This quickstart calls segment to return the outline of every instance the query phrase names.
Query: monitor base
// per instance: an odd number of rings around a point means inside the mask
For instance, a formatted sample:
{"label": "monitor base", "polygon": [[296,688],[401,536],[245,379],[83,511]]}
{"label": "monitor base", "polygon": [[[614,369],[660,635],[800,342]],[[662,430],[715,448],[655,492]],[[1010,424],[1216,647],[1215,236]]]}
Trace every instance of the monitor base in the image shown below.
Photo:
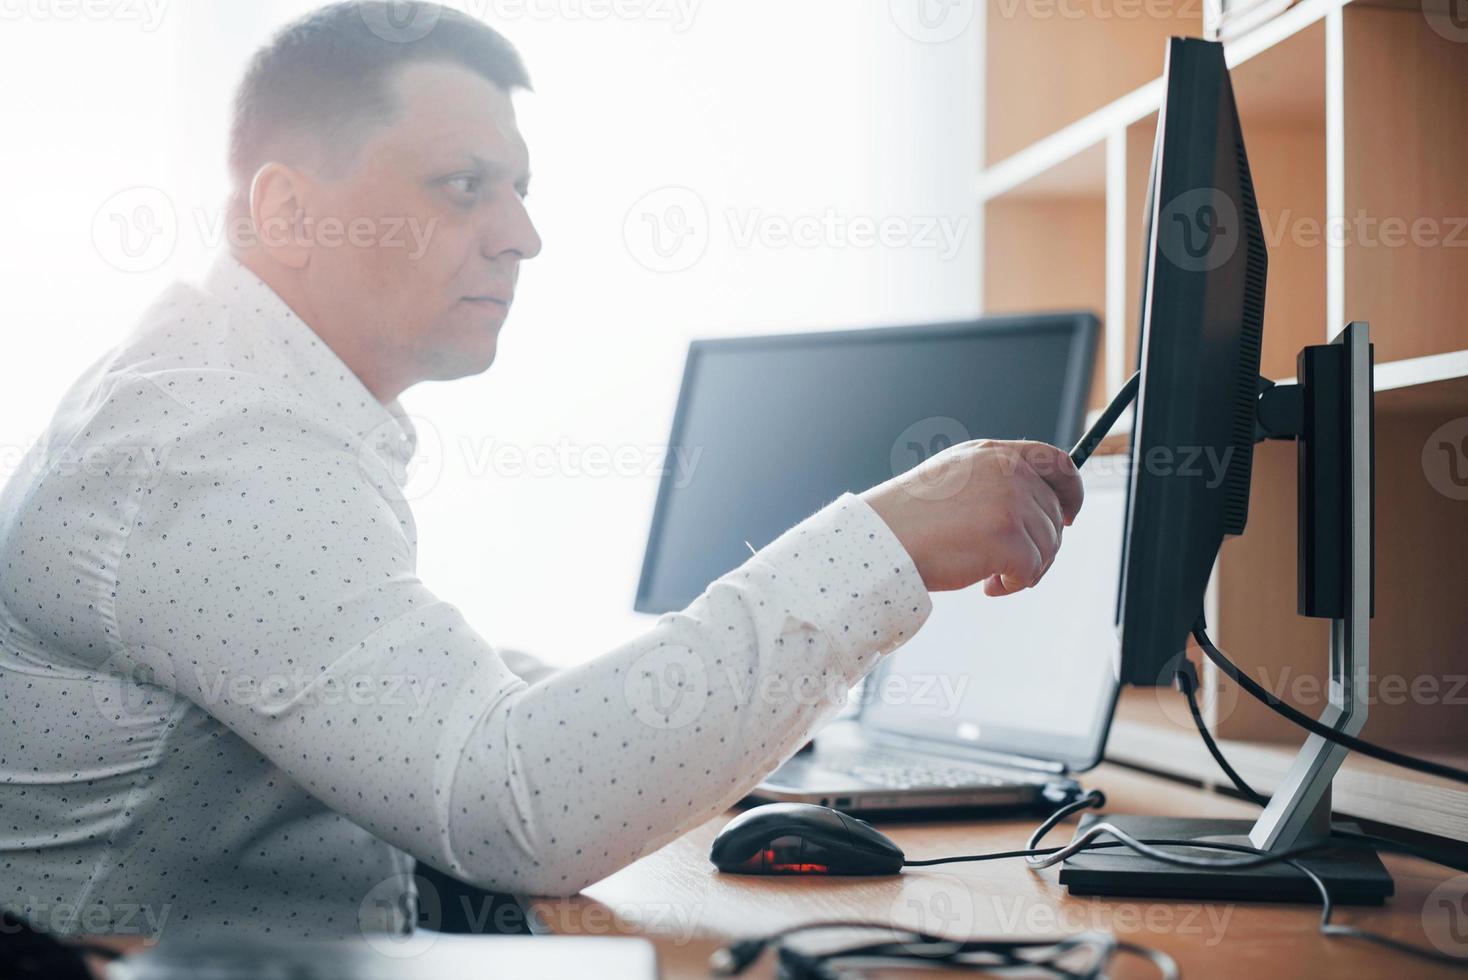
{"label": "monitor base", "polygon": [[[1247,869],[1211,870],[1173,866],[1118,847],[1080,853],[1063,862],[1058,880],[1074,895],[1224,901],[1319,902],[1319,893],[1311,881],[1285,862]],[[1297,859],[1323,880],[1335,904],[1380,905],[1394,892],[1393,880],[1374,851],[1353,846]],[[1219,839],[1246,843],[1254,821],[1096,814],[1089,814],[1080,821],[1080,831],[1103,819],[1142,841]],[[1226,850],[1198,849],[1179,853],[1211,858],[1228,858]],[[1354,824],[1338,824],[1342,829],[1359,830]]]}

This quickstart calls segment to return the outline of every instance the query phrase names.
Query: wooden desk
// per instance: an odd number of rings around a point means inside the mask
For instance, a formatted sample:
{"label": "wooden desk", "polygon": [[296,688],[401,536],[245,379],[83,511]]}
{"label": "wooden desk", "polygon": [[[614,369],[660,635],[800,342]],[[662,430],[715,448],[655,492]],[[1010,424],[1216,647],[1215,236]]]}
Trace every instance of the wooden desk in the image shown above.
{"label": "wooden desk", "polygon": [[[1021,859],[910,870],[897,877],[868,879],[753,877],[717,874],[706,858],[711,841],[726,819],[716,819],[571,899],[534,899],[529,905],[545,931],[568,934],[636,934],[657,942],[666,979],[709,977],[708,956],[727,939],[764,933],[802,922],[858,918],[966,935],[1051,935],[1098,928],[1172,954],[1186,977],[1398,977],[1463,976],[1461,971],[1437,968],[1358,940],[1320,936],[1317,906],[1218,904],[1072,898],[1056,882],[1056,869],[1032,873]],[[1107,792],[1110,811],[1198,816],[1251,817],[1256,808],[1164,779],[1107,764],[1088,776],[1086,783]],[[911,858],[1022,848],[1036,821],[1028,818],[987,822],[879,823]],[[1452,874],[1423,861],[1386,856],[1397,892],[1385,908],[1339,909],[1335,920],[1425,944],[1424,909],[1430,892]],[[1123,957],[1115,964],[1117,977],[1154,977],[1150,964]],[[773,977],[768,955],[745,976]],[[1433,909],[1432,925],[1441,930],[1443,910]],[[1073,823],[1056,830],[1057,843],[1070,833]]]}

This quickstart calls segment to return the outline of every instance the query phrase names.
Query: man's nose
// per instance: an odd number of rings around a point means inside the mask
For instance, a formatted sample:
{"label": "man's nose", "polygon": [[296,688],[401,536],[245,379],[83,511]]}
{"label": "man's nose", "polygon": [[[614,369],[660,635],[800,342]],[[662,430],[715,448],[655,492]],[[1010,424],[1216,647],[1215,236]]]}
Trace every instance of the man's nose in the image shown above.
{"label": "man's nose", "polygon": [[482,245],[482,252],[486,258],[496,258],[506,253],[514,253],[521,259],[535,258],[540,252],[543,243],[523,202],[517,198],[500,214],[486,223]]}

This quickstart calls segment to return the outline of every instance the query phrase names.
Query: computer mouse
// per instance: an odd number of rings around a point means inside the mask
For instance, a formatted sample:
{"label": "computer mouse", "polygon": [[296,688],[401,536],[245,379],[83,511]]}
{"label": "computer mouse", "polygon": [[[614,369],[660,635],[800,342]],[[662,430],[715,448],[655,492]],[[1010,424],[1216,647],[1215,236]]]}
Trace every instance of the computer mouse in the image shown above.
{"label": "computer mouse", "polygon": [[801,803],[775,803],[755,807],[735,817],[717,834],[710,851],[710,861],[722,872],[755,875],[889,875],[899,873],[906,857],[901,849],[870,824],[827,807]]}

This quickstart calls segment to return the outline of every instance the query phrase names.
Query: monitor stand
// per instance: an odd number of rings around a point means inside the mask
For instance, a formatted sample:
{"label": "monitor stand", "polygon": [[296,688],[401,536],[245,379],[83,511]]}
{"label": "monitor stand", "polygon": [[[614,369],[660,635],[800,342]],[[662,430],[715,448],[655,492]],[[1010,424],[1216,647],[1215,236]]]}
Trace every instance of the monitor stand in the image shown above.
{"label": "monitor stand", "polygon": [[[1367,323],[1353,322],[1330,344],[1305,348],[1300,355],[1298,384],[1265,387],[1260,400],[1260,437],[1297,439],[1299,447],[1300,543],[1300,613],[1331,619],[1328,704],[1319,721],[1342,733],[1358,736],[1366,720],[1369,673],[1369,623],[1373,608],[1373,449],[1373,364]],[[1276,853],[1327,840],[1332,830],[1330,785],[1348,750],[1311,733],[1277,791],[1256,821],[1091,814],[1081,821],[1081,830],[1103,819],[1141,840],[1217,840]],[[1284,862],[1243,870],[1207,870],[1169,865],[1119,847],[1083,852],[1065,861],[1058,878],[1073,894],[1213,900],[1319,901],[1319,893],[1306,876]],[[1298,859],[1321,878],[1336,903],[1379,904],[1393,893],[1393,881],[1374,851],[1353,845]],[[1231,856],[1221,849],[1178,849],[1178,853],[1219,860]],[[1339,829],[1359,830],[1354,825],[1336,824]]]}

